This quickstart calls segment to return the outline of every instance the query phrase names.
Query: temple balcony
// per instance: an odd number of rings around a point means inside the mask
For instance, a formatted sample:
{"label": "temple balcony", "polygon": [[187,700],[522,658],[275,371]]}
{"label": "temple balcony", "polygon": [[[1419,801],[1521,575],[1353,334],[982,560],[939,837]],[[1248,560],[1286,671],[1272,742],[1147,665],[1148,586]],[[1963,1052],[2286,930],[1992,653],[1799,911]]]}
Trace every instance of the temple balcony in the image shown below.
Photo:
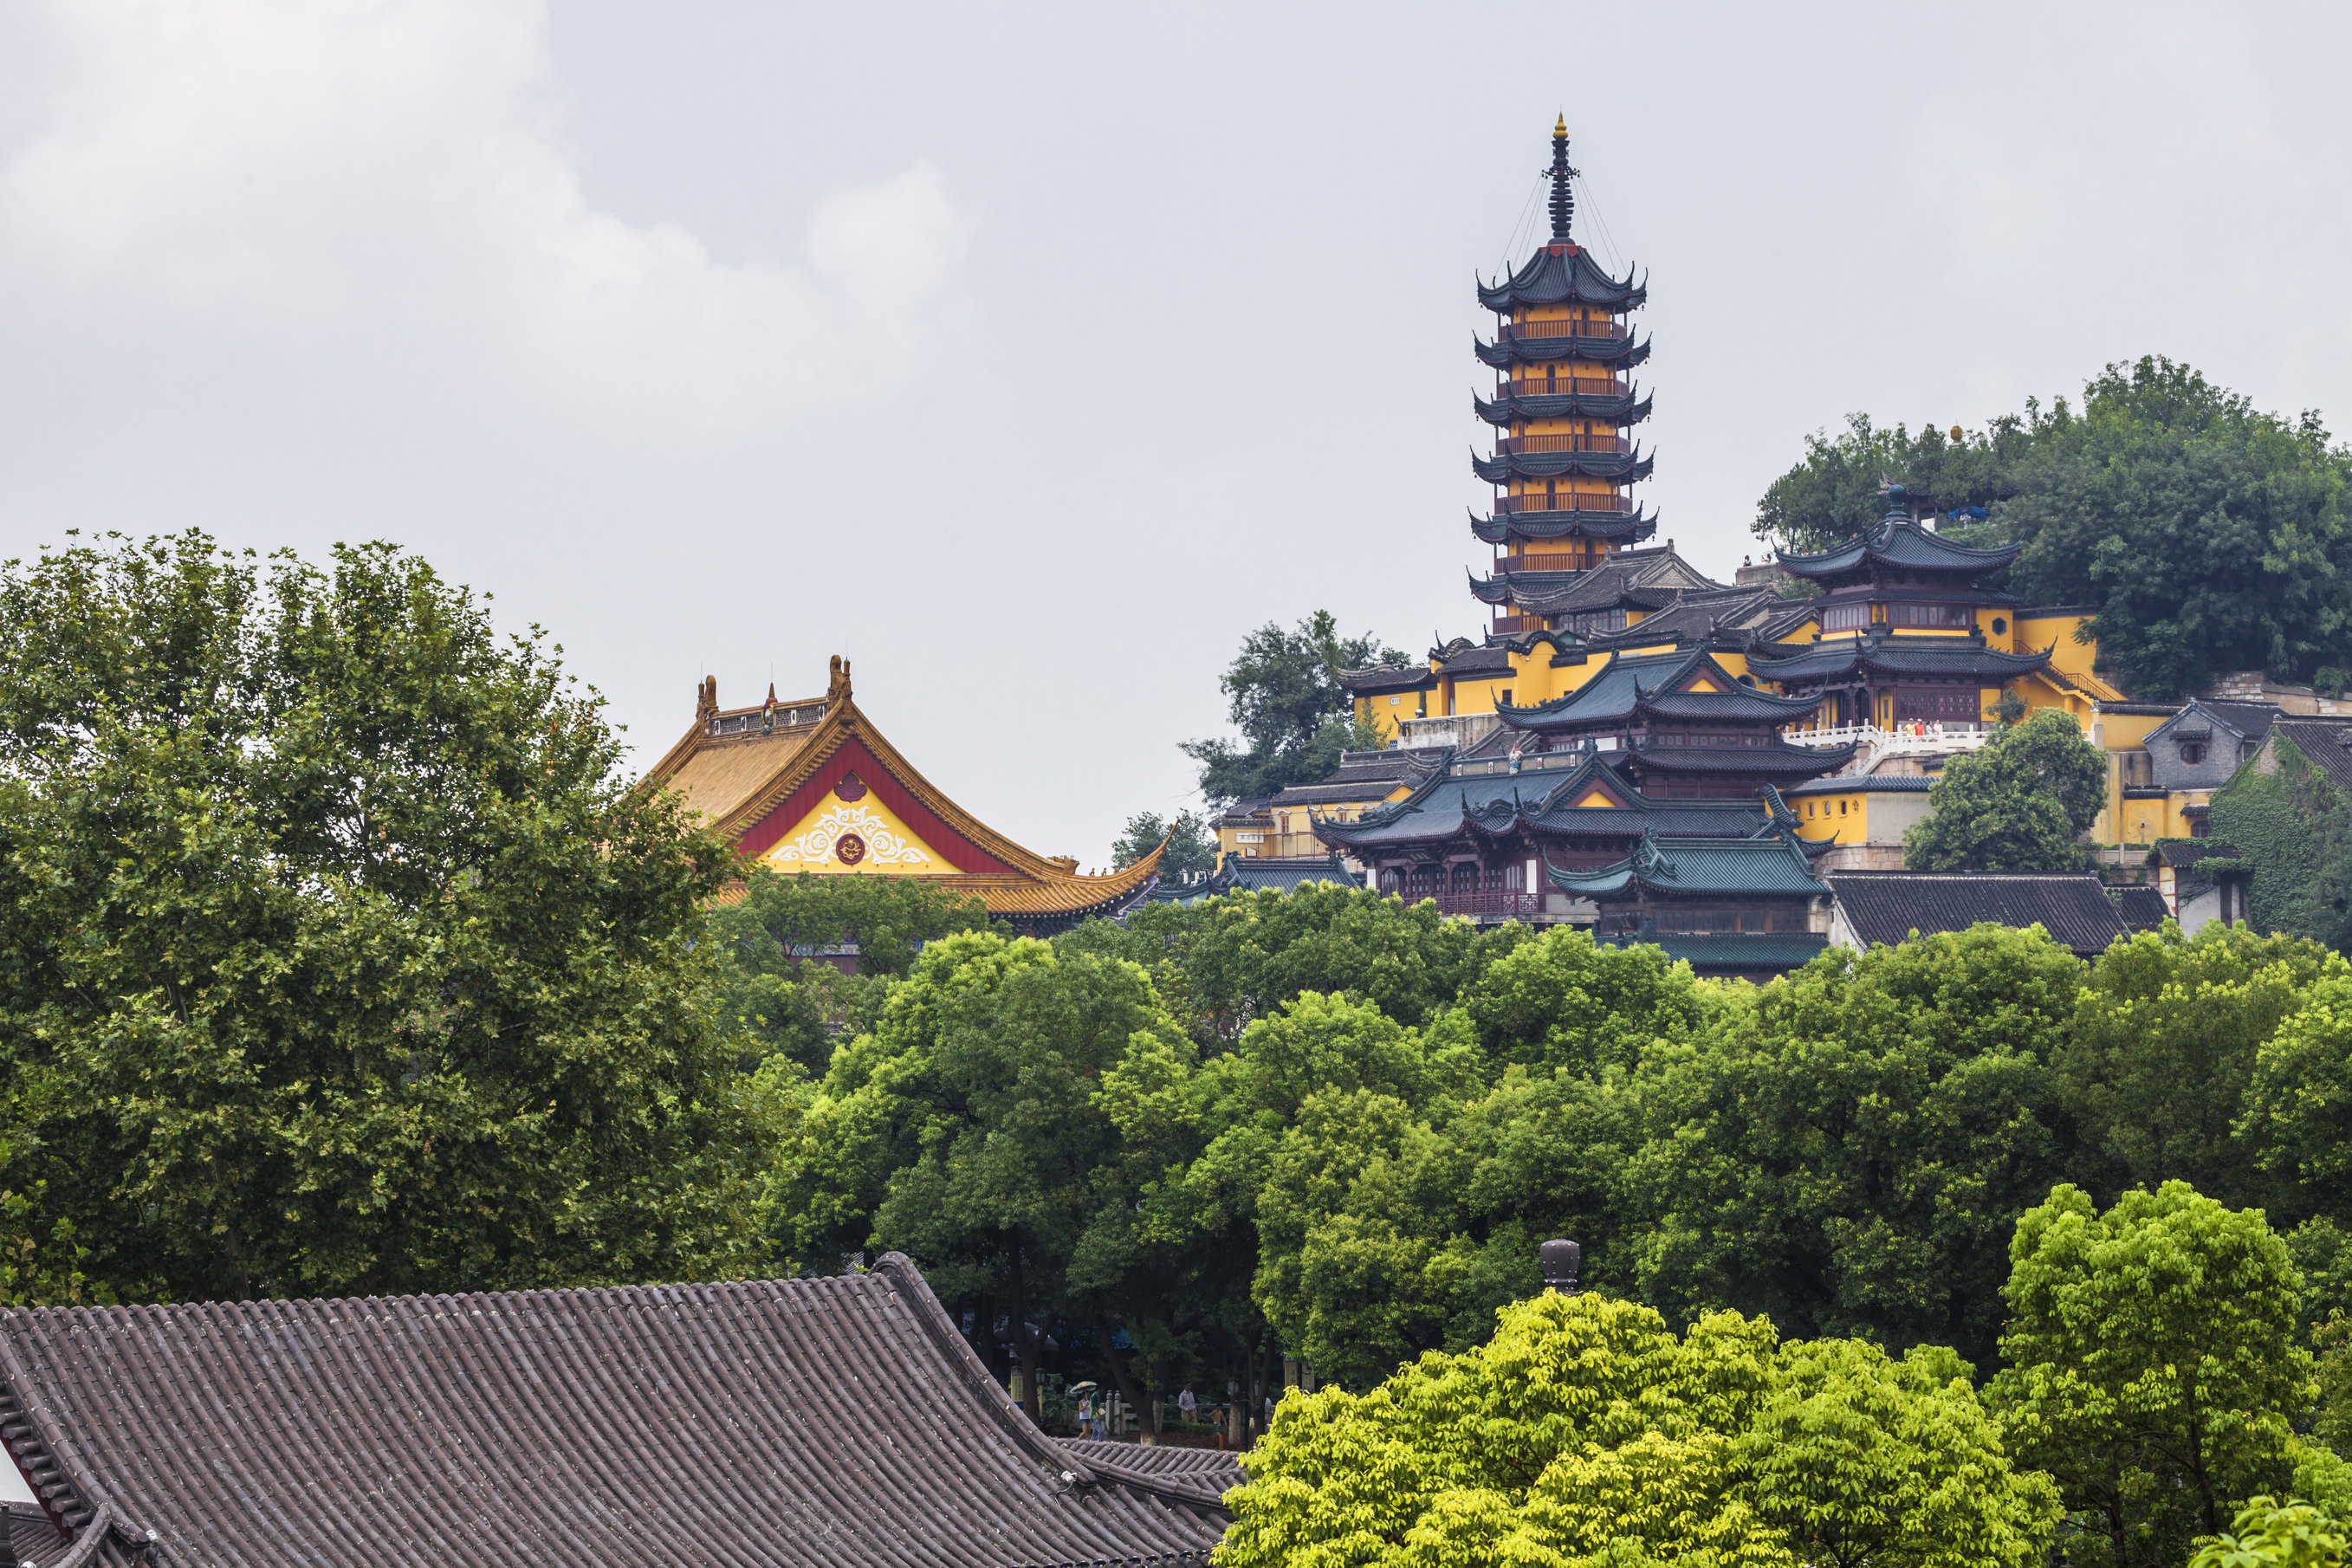
{"label": "temple balcony", "polygon": [[1496,563],[1496,570],[1503,574],[1585,571],[1607,558],[1604,552],[1597,550],[1588,552],[1533,552],[1500,556]]}
{"label": "temple balcony", "polygon": [[1497,456],[1568,452],[1629,454],[1634,450],[1634,442],[1625,437],[1612,435],[1538,435],[1499,438],[1496,443]]}
{"label": "temple balcony", "polygon": [[1445,746],[1465,749],[1491,733],[1499,724],[1499,718],[1492,713],[1405,719],[1398,722],[1400,743],[1409,749]]}
{"label": "temple balcony", "polygon": [[1434,900],[1442,915],[1485,919],[1529,919],[1545,913],[1544,894],[1501,889],[1455,890],[1422,895]]}
{"label": "temple balcony", "polygon": [[1528,493],[1497,498],[1495,510],[1499,514],[1563,510],[1591,512],[1627,512],[1635,509],[1632,499],[1620,494],[1595,492],[1560,492],[1550,495]]}
{"label": "temple balcony", "polygon": [[1793,745],[1832,749],[1853,743],[1861,747],[1849,771],[1857,775],[1875,772],[1881,762],[1895,756],[1916,757],[1948,756],[1978,749],[1989,742],[1997,731],[1990,725],[1903,721],[1889,731],[1870,724],[1792,729],[1782,731],[1782,739]]}
{"label": "temple balcony", "polygon": [[1503,324],[1501,331],[1505,339],[1522,341],[1573,337],[1622,340],[1629,334],[1625,323],[1612,321],[1601,321],[1553,320]]}
{"label": "temple balcony", "polygon": [[1328,858],[1331,849],[1312,831],[1280,832],[1263,829],[1244,829],[1234,834],[1233,853],[1249,859],[1317,858]]}
{"label": "temple balcony", "polygon": [[1544,617],[1532,615],[1518,614],[1495,616],[1492,632],[1497,636],[1511,636],[1521,632],[1545,629],[1546,624]]}
{"label": "temple balcony", "polygon": [[1631,395],[1631,384],[1622,378],[1578,377],[1562,374],[1555,375],[1524,374],[1517,379],[1497,379],[1497,396],[1516,395],[1524,397],[1570,395],[1591,397],[1622,397]]}

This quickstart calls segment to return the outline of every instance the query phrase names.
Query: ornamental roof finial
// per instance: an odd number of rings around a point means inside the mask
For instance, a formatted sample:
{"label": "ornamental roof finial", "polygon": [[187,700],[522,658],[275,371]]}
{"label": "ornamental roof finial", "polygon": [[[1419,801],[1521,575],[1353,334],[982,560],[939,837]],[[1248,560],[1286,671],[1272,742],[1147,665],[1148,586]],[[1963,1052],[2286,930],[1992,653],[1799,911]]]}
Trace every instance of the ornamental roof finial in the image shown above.
{"label": "ornamental roof finial", "polygon": [[1580,172],[1569,163],[1569,142],[1563,112],[1556,123],[1552,137],[1552,160],[1549,171],[1552,185],[1549,205],[1552,226],[1551,239],[1555,243],[1569,242],[1573,219],[1574,203],[1570,182]]}

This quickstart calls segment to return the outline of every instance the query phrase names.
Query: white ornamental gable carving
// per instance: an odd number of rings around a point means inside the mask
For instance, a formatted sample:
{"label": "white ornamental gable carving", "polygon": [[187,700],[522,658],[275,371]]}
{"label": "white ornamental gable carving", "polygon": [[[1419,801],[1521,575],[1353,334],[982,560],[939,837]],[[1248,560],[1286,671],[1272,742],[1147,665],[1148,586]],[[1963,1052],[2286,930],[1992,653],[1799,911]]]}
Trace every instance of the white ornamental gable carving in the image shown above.
{"label": "white ornamental gable carving", "polygon": [[861,856],[841,858],[852,864],[862,860],[879,865],[927,865],[932,858],[896,830],[866,805],[837,805],[814,820],[803,833],[778,847],[770,858],[782,863],[817,864],[835,858],[835,847],[845,837],[856,837],[865,848]]}

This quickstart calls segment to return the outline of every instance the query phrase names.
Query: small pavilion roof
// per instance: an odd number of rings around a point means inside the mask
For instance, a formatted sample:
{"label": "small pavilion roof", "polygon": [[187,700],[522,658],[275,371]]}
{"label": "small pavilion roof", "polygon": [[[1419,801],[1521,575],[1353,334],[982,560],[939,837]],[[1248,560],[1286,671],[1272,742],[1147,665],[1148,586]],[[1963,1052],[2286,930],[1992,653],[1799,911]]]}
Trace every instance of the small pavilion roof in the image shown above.
{"label": "small pavilion roof", "polygon": [[1344,671],[1337,678],[1342,688],[1358,696],[1383,695],[1433,689],[1437,683],[1437,676],[1424,665],[1394,667],[1380,666],[1360,670]]}
{"label": "small pavilion roof", "polygon": [[1860,671],[1951,679],[1973,677],[1990,686],[2046,668],[2055,648],[2019,655],[1988,648],[1977,638],[1893,635],[1876,637],[1858,635],[1814,643],[1788,657],[1771,657],[1756,650],[1748,656],[1748,668],[1759,679],[1783,682],[1826,679]]}
{"label": "small pavilion roof", "polygon": [[1160,883],[1150,895],[1150,901],[1192,905],[1211,898],[1260,891],[1288,892],[1311,884],[1325,882],[1360,888],[1362,879],[1347,869],[1337,853],[1322,857],[1251,858],[1229,854],[1216,874],[1198,881],[1178,884]]}
{"label": "small pavilion roof", "polygon": [[1566,773],[1532,763],[1517,773],[1455,764],[1404,799],[1369,812],[1356,823],[1318,823],[1317,833],[1328,844],[1360,854],[1454,840],[1474,834],[1491,838],[1517,831],[1549,839],[1601,838],[1622,841],[1650,829],[1696,837],[1744,837],[1770,829],[1776,817],[1761,800],[1654,800],[1643,795],[1622,767],[1623,753],[1585,752],[1569,760],[1555,752],[1539,758],[1542,763],[1571,763]]}
{"label": "small pavilion roof", "polygon": [[1636,891],[1668,897],[1817,896],[1831,890],[1814,873],[1811,860],[1791,831],[1780,826],[1767,836],[1738,840],[1669,837],[1646,833],[1625,861],[1589,871],[1570,871],[1546,865],[1551,887],[1580,898],[1612,899]]}
{"label": "small pavilion roof", "polygon": [[[1532,706],[1497,705],[1506,725],[1539,733],[1570,732],[1609,721],[1628,720],[1643,712],[1708,721],[1787,723],[1816,708],[1814,700],[1780,697],[1739,682],[1704,648],[1651,655],[1612,654],[1609,664],[1575,690],[1549,702]],[[1717,688],[1712,692],[1687,689],[1700,681]]]}
{"label": "small pavilion roof", "polygon": [[[1742,633],[1769,608],[1770,595],[1768,590],[1733,590],[1706,594],[1692,593],[1667,599],[1664,606],[1620,630],[1591,634],[1586,640],[1597,651],[1615,646],[1639,645],[1668,640],[1689,644],[1723,637]],[[1631,601],[1650,590],[1635,590],[1626,597]],[[1529,605],[1531,614],[1555,613]]]}
{"label": "small pavilion roof", "polygon": [[2013,546],[1987,550],[1968,547],[1948,540],[1909,520],[1903,487],[1895,486],[1888,489],[1890,510],[1877,523],[1832,550],[1811,554],[1780,553],[1778,563],[1793,575],[1818,580],[1841,576],[1874,563],[1910,570],[1981,575],[2006,566],[2016,559],[2021,547]]}

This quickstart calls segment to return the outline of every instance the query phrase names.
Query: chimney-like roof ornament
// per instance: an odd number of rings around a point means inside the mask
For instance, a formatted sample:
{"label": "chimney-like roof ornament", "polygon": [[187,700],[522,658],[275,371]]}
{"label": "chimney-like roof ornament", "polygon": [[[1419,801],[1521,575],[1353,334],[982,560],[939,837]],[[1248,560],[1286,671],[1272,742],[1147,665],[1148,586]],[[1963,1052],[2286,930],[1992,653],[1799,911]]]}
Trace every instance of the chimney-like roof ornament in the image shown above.
{"label": "chimney-like roof ornament", "polygon": [[1552,185],[1549,205],[1552,226],[1551,239],[1555,244],[1570,241],[1573,216],[1574,202],[1570,182],[1580,172],[1569,163],[1569,141],[1563,112],[1556,123],[1552,137],[1552,159],[1549,171]]}
{"label": "chimney-like roof ornament", "polygon": [[1547,1289],[1568,1295],[1577,1294],[1581,1247],[1572,1239],[1555,1239],[1540,1244],[1539,1261],[1544,1284]]}

